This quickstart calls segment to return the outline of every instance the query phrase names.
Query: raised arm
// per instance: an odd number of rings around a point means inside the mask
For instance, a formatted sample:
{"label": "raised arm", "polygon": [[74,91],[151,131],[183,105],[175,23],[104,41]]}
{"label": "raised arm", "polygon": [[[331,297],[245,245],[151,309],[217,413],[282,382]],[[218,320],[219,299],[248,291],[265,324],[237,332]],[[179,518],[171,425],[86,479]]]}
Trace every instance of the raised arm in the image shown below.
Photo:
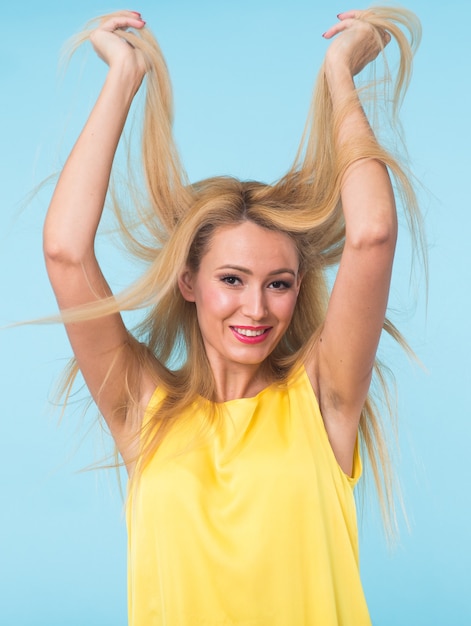
{"label": "raised arm", "polygon": [[[124,11],[102,23],[91,35],[91,41],[97,53],[109,66],[109,71],[98,99],[60,175],[48,212],[44,229],[44,250],[48,274],[61,310],[77,307],[111,296],[110,289],[103,276],[95,256],[94,247],[95,236],[102,213],[114,157],[130,106],[145,74],[145,64],[142,56],[119,36],[120,30],[130,27],[141,29],[145,24],[138,13]],[[136,360],[128,334],[118,313],[96,319],[66,323],[66,329],[80,369],[93,397],[106,420],[126,461],[126,442],[139,416],[129,416],[126,411],[125,375],[133,366],[132,359]],[[153,390],[144,373],[139,392],[144,406]]]}
{"label": "raised arm", "polygon": [[[341,198],[346,228],[344,249],[328,307],[325,323],[314,357],[308,365],[308,371],[319,398],[321,409],[330,441],[339,463],[346,473],[351,473],[360,415],[369,389],[378,344],[385,317],[397,232],[395,201],[387,169],[380,161],[369,159],[354,161],[345,172],[341,188]],[[329,39],[337,35],[328,50],[325,61],[325,71],[334,113],[339,112],[347,101],[355,105],[348,108],[348,114],[342,119],[335,148],[339,152],[373,134],[355,92],[353,77],[377,56],[382,46],[389,42],[389,34],[380,32],[364,21],[356,19],[358,12],[349,12],[339,15],[340,22],[323,34]]]}

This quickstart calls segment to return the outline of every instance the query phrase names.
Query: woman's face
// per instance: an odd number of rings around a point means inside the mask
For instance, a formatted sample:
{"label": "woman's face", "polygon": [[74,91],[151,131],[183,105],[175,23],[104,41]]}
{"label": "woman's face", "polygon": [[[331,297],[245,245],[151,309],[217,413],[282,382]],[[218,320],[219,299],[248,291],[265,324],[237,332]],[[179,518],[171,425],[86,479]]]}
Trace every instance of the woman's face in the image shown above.
{"label": "woman's face", "polygon": [[208,357],[213,367],[233,364],[246,365],[260,364],[273,350],[290,324],[300,287],[299,264],[297,250],[292,240],[283,233],[268,230],[248,221],[239,225],[218,228],[212,237],[209,248],[202,258],[198,272],[185,271],[180,278],[180,288],[184,298],[195,303],[200,327]]}

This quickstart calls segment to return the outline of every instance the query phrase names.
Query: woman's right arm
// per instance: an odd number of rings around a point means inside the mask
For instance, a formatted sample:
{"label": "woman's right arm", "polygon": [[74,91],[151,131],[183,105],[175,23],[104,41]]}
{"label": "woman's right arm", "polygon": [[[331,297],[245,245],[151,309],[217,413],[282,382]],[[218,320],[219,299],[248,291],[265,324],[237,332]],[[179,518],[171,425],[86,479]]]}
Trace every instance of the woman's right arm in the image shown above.
{"label": "woman's right arm", "polygon": [[[48,212],[44,229],[44,250],[48,274],[61,310],[77,307],[110,296],[111,292],[105,280],[95,257],[94,243],[106,196],[113,159],[132,101],[140,86],[146,70],[143,56],[119,36],[119,30],[131,27],[139,29],[145,25],[139,14],[124,10],[105,22],[91,34],[91,40],[96,52],[109,66],[107,77],[97,101],[60,175]],[[126,440],[135,433],[140,415],[126,415],[125,374],[136,358],[129,346],[129,335],[118,313],[100,319],[67,323],[66,328],[79,368],[94,399],[107,422],[121,452],[126,456]],[[152,393],[154,384],[145,373],[141,376],[139,394],[142,413]]]}

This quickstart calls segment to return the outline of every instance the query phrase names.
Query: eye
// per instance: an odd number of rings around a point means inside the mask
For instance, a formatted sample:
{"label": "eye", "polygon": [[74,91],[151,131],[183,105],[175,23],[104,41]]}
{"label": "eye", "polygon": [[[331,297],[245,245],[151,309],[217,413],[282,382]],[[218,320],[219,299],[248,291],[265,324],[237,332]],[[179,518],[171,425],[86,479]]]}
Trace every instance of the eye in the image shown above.
{"label": "eye", "polygon": [[236,276],[232,275],[228,275],[221,277],[221,281],[230,286],[236,286],[240,284],[241,283],[240,279]]}
{"label": "eye", "polygon": [[292,287],[292,283],[291,283],[287,281],[277,280],[272,282],[269,286],[273,289],[278,290],[288,289]]}

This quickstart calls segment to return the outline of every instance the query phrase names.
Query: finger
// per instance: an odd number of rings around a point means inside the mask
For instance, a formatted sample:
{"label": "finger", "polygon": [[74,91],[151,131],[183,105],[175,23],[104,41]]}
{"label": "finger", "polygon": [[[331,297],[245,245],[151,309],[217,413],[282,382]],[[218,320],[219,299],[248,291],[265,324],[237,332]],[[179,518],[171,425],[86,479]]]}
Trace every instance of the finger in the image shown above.
{"label": "finger", "polygon": [[116,11],[107,15],[104,15],[103,18],[104,20],[108,19],[117,18],[122,18],[139,19],[142,17],[141,13],[137,11],[125,10],[119,10],[121,11]]}
{"label": "finger", "polygon": [[[352,10],[344,12],[337,14],[338,19],[342,21],[349,20],[354,20],[361,19],[365,12],[361,10]],[[378,29],[379,32],[383,41],[384,45],[387,45],[391,40],[391,36],[389,32],[382,29]]]}
{"label": "finger", "polygon": [[391,40],[391,34],[387,31],[381,28],[376,27],[375,30],[377,34],[380,38],[383,46],[384,48]]}
{"label": "finger", "polygon": [[329,39],[333,37],[341,32],[345,31],[349,26],[351,26],[355,18],[345,18],[339,22],[335,24],[326,31],[323,35],[324,38]]}
{"label": "finger", "polygon": [[133,28],[140,29],[145,26],[145,21],[137,14],[130,11],[128,15],[121,14],[113,16],[103,22],[100,27],[104,30],[112,32],[119,29],[124,30],[128,28]]}
{"label": "finger", "polygon": [[361,11],[355,10],[352,10],[344,12],[338,14],[337,16],[339,20],[352,19],[357,19],[360,17]]}

